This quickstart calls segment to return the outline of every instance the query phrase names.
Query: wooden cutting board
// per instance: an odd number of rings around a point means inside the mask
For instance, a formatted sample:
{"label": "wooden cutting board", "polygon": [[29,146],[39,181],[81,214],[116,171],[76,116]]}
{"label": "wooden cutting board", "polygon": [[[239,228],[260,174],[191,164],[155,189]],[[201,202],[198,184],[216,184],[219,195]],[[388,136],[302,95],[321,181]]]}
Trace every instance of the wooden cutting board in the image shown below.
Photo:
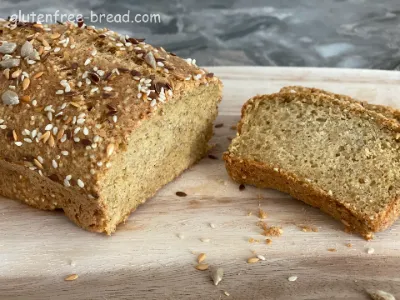
{"label": "wooden cutting board", "polygon": [[[134,213],[124,225],[111,237],[86,232],[73,225],[62,213],[40,211],[7,199],[0,200],[0,299],[308,299],[369,299],[365,291],[369,289],[382,289],[400,297],[400,222],[368,242],[357,236],[344,233],[342,224],[311,207],[278,192],[247,187],[243,192],[227,176],[221,157],[235,131],[229,128],[238,121],[241,105],[254,94],[275,92],[285,85],[301,85],[322,88],[377,103],[400,106],[400,72],[360,70],[291,68],[218,67],[210,69],[223,80],[225,88],[217,124],[224,124],[216,129],[213,142],[217,146],[210,152],[219,159],[206,158],[167,186]],[[282,226],[284,235],[272,239],[272,244],[268,245],[257,224],[259,207],[267,212],[267,224]],[[206,263],[224,268],[225,274],[222,281],[217,287],[211,283],[209,271],[199,271],[195,269],[197,255],[202,252],[207,254]],[[266,260],[253,264],[245,263],[255,253],[265,256]],[[80,277],[74,281],[66,282],[64,277],[75,272]],[[318,228],[318,232],[302,232],[302,225]],[[176,197],[176,191],[184,191],[188,197]],[[287,280],[291,275],[299,277],[294,283]],[[373,254],[367,254],[369,248],[374,250]]]}

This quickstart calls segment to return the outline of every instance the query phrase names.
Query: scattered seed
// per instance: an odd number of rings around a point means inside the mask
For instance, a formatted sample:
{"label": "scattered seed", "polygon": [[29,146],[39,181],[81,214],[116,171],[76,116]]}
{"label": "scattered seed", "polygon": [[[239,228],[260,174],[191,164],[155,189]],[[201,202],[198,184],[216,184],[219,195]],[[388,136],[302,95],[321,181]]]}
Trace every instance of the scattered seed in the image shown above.
{"label": "scattered seed", "polygon": [[181,197],[185,197],[188,195],[186,193],[181,191],[177,191],[176,194],[177,196]]}
{"label": "scattered seed", "polygon": [[198,263],[202,263],[206,258],[206,254],[204,253],[200,253],[197,258]]}
{"label": "scattered seed", "polygon": [[218,123],[220,124],[216,124],[215,127],[215,128],[219,128],[223,127],[224,124],[222,123]]}
{"label": "scattered seed", "polygon": [[184,239],[185,238],[183,234],[180,233],[177,235],[179,239]]}
{"label": "scattered seed", "polygon": [[0,46],[0,53],[3,54],[10,54],[14,52],[17,47],[17,45],[18,44],[14,43],[3,41]]}
{"label": "scattered seed", "polygon": [[40,72],[36,73],[33,77],[33,79],[37,79],[41,77],[44,73],[45,72]]}
{"label": "scattered seed", "polygon": [[2,94],[2,98],[3,104],[8,105],[15,105],[19,104],[19,98],[17,94],[13,91],[7,90]]}
{"label": "scattered seed", "polygon": [[215,224],[211,223],[209,224],[211,228],[215,229],[216,228]]}
{"label": "scattered seed", "polygon": [[367,248],[367,254],[372,254],[376,251],[375,250],[374,248]]}
{"label": "scattered seed", "polygon": [[34,49],[33,50],[33,46],[30,42],[26,41],[21,48],[21,56],[24,58],[30,56]]}
{"label": "scattered seed", "polygon": [[207,156],[211,159],[217,160],[218,158],[215,156],[211,154],[210,154]]}
{"label": "scattered seed", "polygon": [[30,83],[30,79],[28,78],[24,78],[22,85],[24,91],[29,87]]}
{"label": "scattered seed", "polygon": [[248,264],[249,262],[249,264],[258,262],[260,259],[257,257],[252,257],[248,259],[247,262]]}
{"label": "scattered seed", "polygon": [[20,59],[5,59],[7,60],[0,61],[0,68],[5,69],[9,68],[10,69],[16,67],[18,67],[20,64]]}
{"label": "scattered seed", "polygon": [[266,259],[263,255],[257,255],[257,259],[258,258],[263,261],[267,260]]}
{"label": "scattered seed", "polygon": [[22,71],[23,70],[19,69],[15,71],[11,74],[11,78],[15,78],[14,79],[19,77],[21,75]]}
{"label": "scattered seed", "polygon": [[290,276],[288,279],[288,281],[293,282],[297,280],[299,278],[296,276]]}
{"label": "scattered seed", "polygon": [[53,39],[57,39],[62,35],[59,33],[55,33],[49,36],[51,37],[49,38]]}
{"label": "scattered seed", "polygon": [[337,249],[333,248],[328,248],[327,250],[330,252],[337,252]]}
{"label": "scattered seed", "polygon": [[209,267],[209,265],[207,264],[199,264],[194,267],[198,270],[203,271],[207,270]]}
{"label": "scattered seed", "polygon": [[73,281],[77,279],[78,277],[78,275],[76,274],[71,274],[64,278],[65,281]]}
{"label": "scattered seed", "polygon": [[346,243],[345,245],[347,246],[345,247],[352,248],[352,244],[350,243]]}
{"label": "scattered seed", "polygon": [[25,95],[21,97],[21,101],[28,103],[30,103],[31,99],[31,97],[29,95]]}
{"label": "scattered seed", "polygon": [[368,291],[368,293],[371,297],[374,300],[396,300],[394,296],[391,294],[387,292],[381,290],[378,290],[374,291]]}
{"label": "scattered seed", "polygon": [[245,185],[244,184],[240,184],[239,187],[240,192],[241,191],[245,190]]}
{"label": "scattered seed", "polygon": [[210,241],[210,239],[208,238],[202,238],[200,239],[202,242],[209,243]]}
{"label": "scattered seed", "polygon": [[229,297],[231,295],[226,291],[224,291],[224,294]]}
{"label": "scattered seed", "polygon": [[267,213],[263,210],[260,208],[259,209],[259,218],[262,219],[266,219],[267,217]]}
{"label": "scattered seed", "polygon": [[221,281],[223,277],[224,273],[224,272],[223,268],[213,267],[211,269],[211,277],[213,281],[215,286],[217,286]]}
{"label": "scattered seed", "polygon": [[107,152],[107,157],[110,157],[113,153],[115,148],[114,144],[109,144],[107,147],[106,154]]}
{"label": "scattered seed", "polygon": [[152,52],[151,51],[149,52],[145,55],[144,59],[148,65],[154,69],[156,69],[157,66],[155,58]]}

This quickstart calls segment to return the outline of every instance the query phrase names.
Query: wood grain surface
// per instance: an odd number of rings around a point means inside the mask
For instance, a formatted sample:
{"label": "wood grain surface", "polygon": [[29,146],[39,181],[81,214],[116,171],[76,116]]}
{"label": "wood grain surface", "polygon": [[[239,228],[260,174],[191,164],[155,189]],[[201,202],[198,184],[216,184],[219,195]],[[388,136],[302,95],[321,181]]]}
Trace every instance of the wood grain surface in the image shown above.
{"label": "wood grain surface", "polygon": [[[259,93],[272,93],[287,85],[300,85],[324,88],[334,92],[343,93],[372,102],[400,107],[400,72],[332,69],[221,67],[209,69],[222,78],[225,88],[217,123],[224,126],[215,129],[214,148],[209,152],[219,159],[205,158],[163,189],[134,213],[124,225],[111,237],[85,232],[74,225],[60,212],[43,212],[11,200],[0,199],[0,299],[370,299],[366,291],[372,289],[381,289],[400,297],[400,222],[395,223],[388,231],[377,234],[374,240],[368,242],[356,235],[345,234],[341,223],[334,220],[317,210],[278,192],[247,187],[242,192],[227,176],[221,156],[235,133],[230,127],[238,122],[241,105],[250,97]],[[266,223],[283,227],[282,237],[271,237],[272,243],[268,246],[257,223],[259,206],[268,213]],[[222,281],[217,287],[212,284],[209,271],[195,270],[198,253],[206,253],[208,265],[223,267],[225,274]],[[245,261],[256,254],[264,255],[266,260],[250,265]],[[318,228],[318,232],[304,232],[300,229],[304,225]],[[75,281],[63,281],[70,274],[80,275]],[[187,197],[176,197],[177,190],[185,192]],[[299,277],[295,282],[287,281],[290,275]],[[375,250],[371,255],[366,252],[371,248]],[[256,241],[250,244],[250,237]]]}

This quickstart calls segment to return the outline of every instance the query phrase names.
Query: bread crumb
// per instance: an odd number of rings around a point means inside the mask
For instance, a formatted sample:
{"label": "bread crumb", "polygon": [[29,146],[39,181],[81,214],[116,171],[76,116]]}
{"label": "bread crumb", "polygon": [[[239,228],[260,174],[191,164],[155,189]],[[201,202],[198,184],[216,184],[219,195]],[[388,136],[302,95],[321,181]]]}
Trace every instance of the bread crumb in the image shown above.
{"label": "bread crumb", "polygon": [[272,240],[270,239],[266,239],[266,244],[270,245],[272,242]]}
{"label": "bread crumb", "polygon": [[374,248],[367,248],[367,254],[372,254],[376,251],[375,250]]}
{"label": "bread crumb", "polygon": [[261,240],[257,240],[253,238],[249,238],[248,242],[251,243],[259,243],[260,241]]}
{"label": "bread crumb", "polygon": [[347,246],[345,247],[352,248],[353,245],[350,243],[346,243],[345,245]]}
{"label": "bread crumb", "polygon": [[252,212],[251,211],[247,213],[247,216],[252,216]]}
{"label": "bread crumb", "polygon": [[264,231],[264,235],[269,236],[279,237],[283,234],[283,230],[280,227],[276,226],[272,226],[270,227],[266,230]]}
{"label": "bread crumb", "polygon": [[263,209],[259,208],[259,218],[262,219],[266,219],[267,218],[267,214]]}
{"label": "bread crumb", "polygon": [[319,231],[317,227],[308,225],[297,225],[297,227],[301,229],[304,232],[317,232]]}
{"label": "bread crumb", "polygon": [[297,280],[299,278],[296,276],[290,276],[288,279],[288,281],[293,282]]}

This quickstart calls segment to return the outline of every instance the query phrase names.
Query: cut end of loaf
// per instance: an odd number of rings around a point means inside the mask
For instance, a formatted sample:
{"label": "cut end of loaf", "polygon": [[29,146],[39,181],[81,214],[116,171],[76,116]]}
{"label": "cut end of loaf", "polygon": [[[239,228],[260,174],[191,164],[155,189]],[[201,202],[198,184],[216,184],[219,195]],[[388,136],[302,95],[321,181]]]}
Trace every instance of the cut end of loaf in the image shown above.
{"label": "cut end of loaf", "polygon": [[328,95],[297,92],[260,96],[252,99],[244,106],[242,119],[239,126],[239,135],[233,140],[225,157],[228,172],[235,181],[263,187],[274,188],[288,193],[295,197],[321,209],[343,222],[349,228],[367,236],[372,232],[383,230],[392,224],[399,214],[398,200],[400,171],[399,143],[396,139],[396,133],[400,129],[395,121],[366,109],[358,103],[345,103]]}

